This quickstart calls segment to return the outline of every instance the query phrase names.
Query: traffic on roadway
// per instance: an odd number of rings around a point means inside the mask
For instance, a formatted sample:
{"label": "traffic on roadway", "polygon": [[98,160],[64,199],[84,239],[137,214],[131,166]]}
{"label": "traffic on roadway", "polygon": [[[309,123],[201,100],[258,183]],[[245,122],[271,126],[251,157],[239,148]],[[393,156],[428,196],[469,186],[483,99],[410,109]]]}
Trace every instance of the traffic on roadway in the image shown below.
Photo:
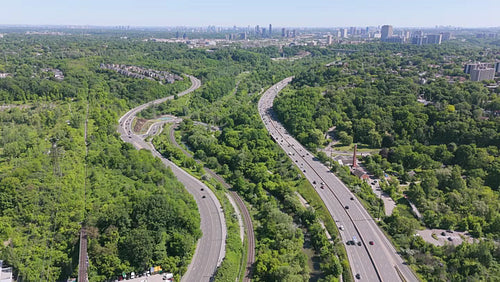
{"label": "traffic on roadway", "polygon": [[[210,281],[223,260],[225,256],[225,243],[227,232],[223,209],[215,195],[207,186],[162,156],[154,147],[151,143],[144,140],[144,136],[138,135],[133,131],[132,124],[135,117],[142,110],[152,105],[162,103],[169,99],[173,99],[173,96],[168,96],[139,106],[129,111],[119,119],[118,131],[124,141],[130,143],[137,149],[143,149],[150,150],[154,156],[158,157],[166,166],[170,168],[179,181],[184,184],[187,190],[194,198],[197,204],[200,215],[202,236],[198,242],[194,255],[188,268],[181,281],[191,282],[192,281]],[[189,89],[178,94],[178,96],[182,96],[195,90],[201,86],[201,82],[196,78],[189,75],[192,85]],[[150,279],[158,279],[156,278],[147,278]]]}
{"label": "traffic on roadway", "polygon": [[419,281],[415,275],[398,254],[391,243],[362,205],[349,189],[324,165],[291,136],[281,124],[272,108],[274,98],[286,85],[292,81],[292,76],[279,82],[268,89],[259,100],[258,107],[260,116],[271,136],[281,147],[303,173],[307,179],[315,188],[338,227],[340,235],[344,243],[354,277],[359,280],[372,281]]}

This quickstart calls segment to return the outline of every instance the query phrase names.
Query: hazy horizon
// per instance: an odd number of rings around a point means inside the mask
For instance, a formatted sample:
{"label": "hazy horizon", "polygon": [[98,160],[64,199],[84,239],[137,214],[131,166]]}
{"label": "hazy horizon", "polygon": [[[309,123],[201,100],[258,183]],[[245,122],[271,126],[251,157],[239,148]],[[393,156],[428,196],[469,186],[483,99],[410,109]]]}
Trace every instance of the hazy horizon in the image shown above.
{"label": "hazy horizon", "polygon": [[387,24],[403,28],[432,28],[436,26],[466,28],[478,28],[499,27],[498,12],[500,8],[500,1],[488,0],[473,1],[457,0],[443,0],[439,1],[423,0],[418,2],[406,0],[387,0],[382,3],[366,0],[353,0],[341,3],[325,0],[298,1],[294,0],[286,1],[280,0],[271,2],[262,0],[244,1],[215,0],[211,1],[194,0],[187,2],[167,0],[162,1],[154,0],[135,1],[131,0],[86,0],[77,0],[73,1],[57,0],[40,1],[32,0],[21,0],[17,1],[9,1],[2,6],[0,25],[33,26],[102,26],[165,27],[201,27],[210,25],[224,27],[238,26],[242,27],[260,25],[264,28],[270,23],[277,27],[311,27],[322,28],[356,26],[379,26]]}

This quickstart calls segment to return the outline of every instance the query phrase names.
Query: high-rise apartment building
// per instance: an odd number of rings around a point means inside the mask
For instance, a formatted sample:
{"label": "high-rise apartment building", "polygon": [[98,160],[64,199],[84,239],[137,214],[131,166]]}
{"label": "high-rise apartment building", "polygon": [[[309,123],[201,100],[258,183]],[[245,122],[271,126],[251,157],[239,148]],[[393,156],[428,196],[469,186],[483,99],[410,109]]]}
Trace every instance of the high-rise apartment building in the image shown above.
{"label": "high-rise apartment building", "polygon": [[442,34],[432,34],[434,35],[429,34],[428,36],[427,34],[427,44],[441,44],[442,38]]}
{"label": "high-rise apartment building", "polygon": [[471,71],[475,69],[483,68],[489,68],[489,64],[487,63],[468,63],[470,64],[466,64],[464,68],[464,73],[469,74],[471,74]]}
{"label": "high-rise apartment building", "polygon": [[473,81],[492,80],[494,79],[495,71],[495,69],[491,68],[475,68],[477,69],[472,69],[470,72],[472,82]]}
{"label": "high-rise apartment building", "polygon": [[393,33],[393,27],[390,25],[383,25],[381,29],[381,39],[384,40],[390,37],[392,37]]}

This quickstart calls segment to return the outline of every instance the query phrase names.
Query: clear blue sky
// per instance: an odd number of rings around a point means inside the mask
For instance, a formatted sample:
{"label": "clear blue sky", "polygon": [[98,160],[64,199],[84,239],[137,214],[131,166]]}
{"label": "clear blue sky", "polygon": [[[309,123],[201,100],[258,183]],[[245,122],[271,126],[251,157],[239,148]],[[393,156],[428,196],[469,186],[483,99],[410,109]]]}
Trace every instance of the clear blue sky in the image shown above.
{"label": "clear blue sky", "polygon": [[403,27],[432,27],[436,25],[448,25],[466,27],[483,27],[500,26],[500,0],[301,0],[245,0],[94,0],[2,0],[0,6],[0,24],[17,24],[42,25],[46,24],[67,25],[103,25],[114,26],[119,25],[142,26],[205,26],[209,25],[224,26],[238,26],[257,25],[266,26],[270,23],[277,27],[282,26],[334,27],[339,26],[376,26],[386,24]]}

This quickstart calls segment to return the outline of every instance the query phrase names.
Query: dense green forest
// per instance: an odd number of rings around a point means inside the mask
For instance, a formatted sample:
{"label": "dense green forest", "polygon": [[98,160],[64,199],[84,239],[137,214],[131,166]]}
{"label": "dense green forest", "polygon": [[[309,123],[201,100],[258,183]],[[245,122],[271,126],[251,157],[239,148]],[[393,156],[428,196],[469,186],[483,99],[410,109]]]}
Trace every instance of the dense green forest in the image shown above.
{"label": "dense green forest", "polygon": [[[141,271],[152,265],[160,265],[166,270],[179,274],[185,271],[200,235],[198,214],[194,201],[168,171],[146,151],[137,151],[120,140],[116,131],[118,117],[130,108],[144,102],[174,94],[188,87],[188,79],[165,86],[152,81],[129,78],[113,71],[100,69],[100,63],[135,65],[178,73],[190,73],[201,79],[204,86],[185,102],[181,99],[155,106],[140,114],[147,119],[167,112],[226,127],[219,143],[227,150],[225,158],[219,160],[208,150],[203,158],[202,148],[197,148],[196,155],[211,167],[217,168],[252,205],[257,228],[258,248],[255,279],[261,281],[303,281],[309,279],[308,257],[302,252],[307,240],[313,243],[313,253],[321,257],[321,268],[314,272],[329,281],[349,268],[343,249],[328,242],[314,210],[303,208],[292,193],[297,189],[308,189],[307,183],[297,177],[298,173],[268,136],[258,118],[254,104],[262,90],[291,73],[289,69],[306,69],[309,64],[326,58],[310,58],[299,63],[284,62],[275,65],[267,55],[276,56],[275,51],[223,48],[210,52],[188,48],[179,44],[160,44],[138,40],[123,41],[116,33],[57,37],[11,33],[0,42],[6,58],[0,65],[0,71],[11,74],[0,80],[0,100],[9,107],[1,110],[0,169],[0,238],[2,242],[0,258],[14,267],[16,276],[25,281],[60,280],[76,276],[79,232],[82,223],[89,234],[90,281],[101,281],[115,277],[123,272]],[[186,125],[183,129],[187,135],[204,137],[199,127]],[[244,142],[230,143],[230,139],[242,133],[246,135]],[[65,79],[57,79],[51,69],[61,70]],[[249,156],[260,157],[257,167],[249,167],[253,160]],[[289,55],[299,52],[300,48],[284,48]],[[87,147],[84,139],[88,108]],[[328,228],[335,229],[331,221]],[[273,171],[270,179],[267,171]]]}
{"label": "dense green forest", "polygon": [[[181,74],[188,73],[201,79],[203,86],[192,94],[154,106],[140,114],[147,119],[168,113],[185,118],[179,129],[182,141],[198,160],[224,177],[249,205],[256,230],[257,248],[254,281],[338,281],[340,274],[346,282],[351,279],[347,258],[333,221],[312,187],[268,135],[258,115],[256,104],[264,90],[285,77],[296,75],[291,85],[276,99],[274,107],[290,132],[311,149],[325,146],[325,132],[334,126],[334,136],[346,147],[354,142],[379,152],[363,158],[365,164],[377,177],[389,173],[395,177],[383,187],[399,204],[393,215],[383,219],[383,225],[409,263],[427,281],[497,280],[500,275],[498,240],[500,236],[500,155],[500,107],[499,88],[486,88],[482,83],[460,82],[463,62],[499,60],[498,52],[472,42],[420,47],[386,44],[334,45],[330,49],[310,46],[249,48],[223,47],[210,50],[189,48],[183,44],[146,42],[142,32],[131,31],[123,39],[124,31],[94,31],[89,34],[57,36],[10,32],[0,39],[0,72],[10,74],[0,80],[0,142],[0,244],[0,259],[13,266],[16,277],[25,281],[60,281],[77,275],[79,232],[83,224],[89,236],[89,281],[102,281],[116,277],[123,272],[142,271],[154,264],[178,275],[185,272],[200,234],[199,216],[195,202],[169,170],[145,151],[139,151],[121,141],[116,131],[119,116],[135,106],[157,98],[173,95],[189,87],[189,79],[165,85],[152,81],[128,77],[99,67],[101,63],[133,65]],[[457,246],[435,247],[412,235],[415,229],[425,227],[467,231],[482,242]],[[335,167],[337,173],[350,187],[361,186],[359,193],[373,214],[380,203],[368,187],[343,168]],[[202,168],[171,145],[165,133],[153,140],[161,153],[187,167]],[[422,221],[414,219],[402,195],[412,200],[424,215]],[[270,58],[283,56],[290,57],[306,50],[310,55],[299,60],[274,62]],[[294,192],[299,192],[311,205],[310,209],[303,207]],[[333,239],[333,244],[327,238],[320,222],[324,222]],[[215,132],[192,121],[218,126]],[[150,36],[172,36],[171,32],[151,32]],[[53,68],[63,72],[64,79],[54,77]],[[321,160],[327,161],[327,155],[317,154]],[[417,102],[417,97],[425,100],[427,105]],[[215,280],[225,281],[221,273]],[[88,125],[86,143],[84,126]]]}
{"label": "dense green forest", "polygon": [[[169,170],[145,151],[138,151],[120,140],[116,131],[118,116],[133,105],[173,94],[189,87],[188,79],[169,85],[160,85],[156,82],[128,78],[113,72],[99,70],[99,63],[117,60],[121,63],[130,63],[111,56],[101,56],[98,51],[103,41],[90,42],[79,38],[53,39],[46,37],[32,37],[29,43],[20,41],[14,34],[12,40],[2,40],[2,47],[8,54],[1,70],[14,75],[0,80],[1,100],[10,107],[0,111],[0,219],[0,258],[14,267],[16,276],[24,281],[54,281],[76,276],[80,224],[85,225],[89,238],[89,277],[91,281],[101,281],[115,277],[123,272],[142,271],[153,265],[161,265],[164,269],[182,274],[186,269],[200,235],[199,216],[195,202]],[[64,81],[56,80],[41,69],[49,67],[60,69],[64,74]],[[83,140],[88,107],[87,147]],[[42,54],[35,57],[34,52]],[[175,49],[179,46],[168,46]]]}
{"label": "dense green forest", "polygon": [[[426,280],[464,281],[470,279],[498,280],[500,276],[500,249],[496,240],[500,239],[500,152],[499,88],[488,89],[483,82],[458,82],[458,77],[464,77],[462,63],[472,60],[493,61],[500,59],[500,49],[485,53],[479,48],[464,48],[451,43],[443,46],[416,47],[388,44],[386,50],[378,50],[379,46],[367,46],[331,66],[319,65],[297,75],[288,89],[275,100],[274,108],[287,128],[301,142],[313,150],[326,144],[325,134],[332,126],[334,137],[342,146],[350,146],[353,142],[378,151],[363,158],[366,166],[377,178],[383,178],[385,173],[393,174],[392,180],[382,188],[397,200],[404,194],[414,202],[423,215],[422,222],[417,221],[409,212],[406,201],[401,201],[393,215],[385,218],[383,226],[393,237],[409,261]],[[412,235],[421,226],[466,231],[482,242],[470,245],[435,247]],[[365,199],[374,197],[366,194]]]}

